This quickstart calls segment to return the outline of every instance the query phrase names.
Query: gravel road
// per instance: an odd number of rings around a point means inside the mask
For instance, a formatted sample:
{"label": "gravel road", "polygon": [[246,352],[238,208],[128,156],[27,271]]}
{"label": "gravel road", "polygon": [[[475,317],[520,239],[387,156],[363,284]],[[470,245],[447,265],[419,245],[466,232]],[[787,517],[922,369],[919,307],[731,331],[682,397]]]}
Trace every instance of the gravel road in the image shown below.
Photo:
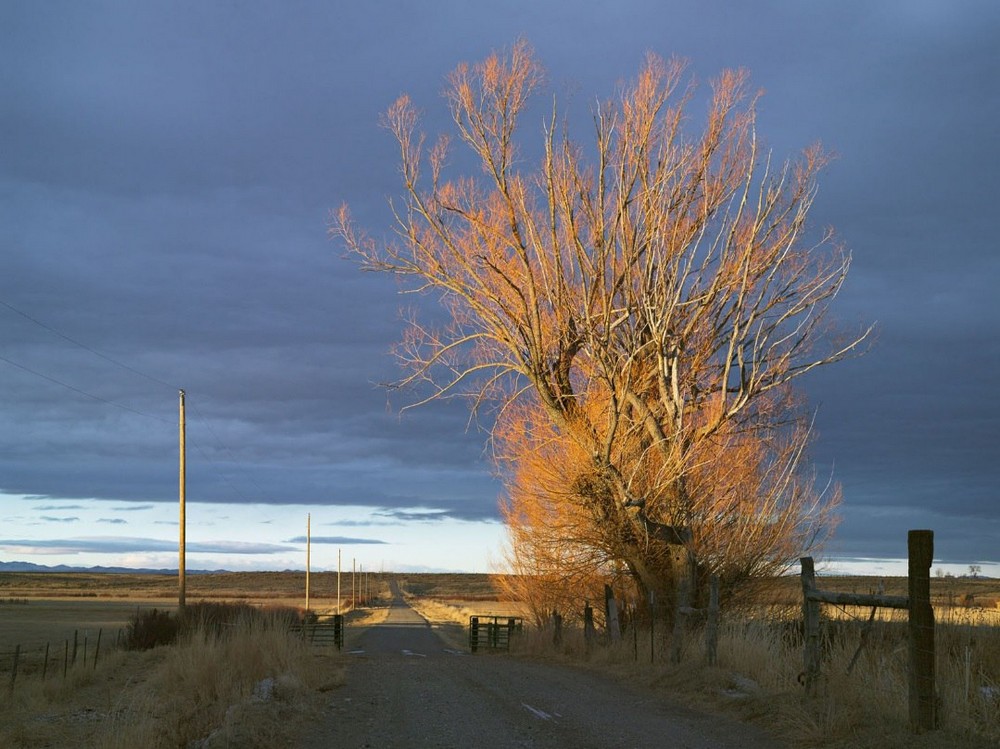
{"label": "gravel road", "polygon": [[347,684],[332,693],[327,710],[301,745],[302,749],[352,748],[403,749],[478,747],[511,747],[539,749],[601,749],[667,747],[671,749],[763,749],[782,745],[756,729],[720,716],[702,714],[585,671],[499,655],[471,655],[448,647],[419,615],[397,596],[384,623],[371,627],[350,644]]}

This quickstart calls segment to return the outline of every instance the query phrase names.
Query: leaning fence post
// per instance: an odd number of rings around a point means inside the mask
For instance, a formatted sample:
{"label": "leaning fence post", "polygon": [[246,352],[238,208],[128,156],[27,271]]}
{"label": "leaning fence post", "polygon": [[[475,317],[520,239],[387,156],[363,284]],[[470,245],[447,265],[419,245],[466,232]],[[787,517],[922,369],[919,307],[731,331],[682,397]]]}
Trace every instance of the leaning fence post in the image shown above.
{"label": "leaning fence post", "polygon": [[935,712],[935,670],[934,615],[930,600],[930,569],[933,558],[933,530],[909,530],[908,536],[909,647],[910,651],[909,697],[910,726],[916,731],[933,730],[938,722]]}
{"label": "leaning fence post", "polygon": [[18,644],[15,648],[13,665],[9,687],[11,692],[13,692],[18,670],[20,651],[20,645]]}
{"label": "leaning fence post", "polygon": [[804,683],[807,695],[812,696],[819,676],[820,668],[820,602],[810,599],[810,595],[815,589],[815,579],[814,560],[810,557],[804,557],[800,559],[801,565],[801,581],[803,593],[804,649]]}
{"label": "leaning fence post", "polygon": [[719,615],[719,580],[717,575],[711,575],[710,580],[709,604],[706,631],[706,660],[709,666],[714,666],[717,662],[717,650]]}
{"label": "leaning fence post", "polygon": [[47,668],[49,659],[49,642],[47,642],[45,648],[45,655],[43,664],[42,677],[42,681],[45,681],[46,676],[47,672]]}
{"label": "leaning fence post", "polygon": [[102,633],[102,629],[99,628],[98,636],[96,646],[95,648],[94,661],[93,665],[95,670],[97,667],[98,659],[99,655],[101,640]]}

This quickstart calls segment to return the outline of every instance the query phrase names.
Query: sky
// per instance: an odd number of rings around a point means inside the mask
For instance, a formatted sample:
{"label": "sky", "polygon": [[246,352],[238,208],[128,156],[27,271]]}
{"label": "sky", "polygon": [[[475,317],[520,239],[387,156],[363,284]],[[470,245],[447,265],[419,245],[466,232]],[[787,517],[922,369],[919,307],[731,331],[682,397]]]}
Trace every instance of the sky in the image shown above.
{"label": "sky", "polygon": [[[444,78],[455,66],[528,39],[547,71],[547,96],[569,97],[582,111],[636,73],[648,51],[685,58],[701,83],[727,68],[746,67],[763,95],[757,131],[781,160],[819,140],[838,157],[822,176],[811,220],[833,228],[854,257],[849,278],[831,312],[847,328],[877,322],[876,342],[866,356],[812,373],[801,382],[816,419],[816,474],[843,484],[842,523],[825,553],[827,569],[891,574],[902,569],[908,528],[935,530],[935,567],[962,575],[971,563],[1000,576],[999,254],[994,223],[1000,187],[1000,3],[909,0],[734,3],[717,0],[345,2],[11,2],[0,9],[0,561],[168,568],[178,565],[178,389],[186,390],[188,569],[303,569],[309,517],[313,570],[360,564],[367,569],[489,571],[501,560],[504,538],[485,432],[460,403],[433,403],[403,412],[407,399],[380,386],[401,376],[389,350],[401,334],[403,300],[393,280],[362,272],[327,235],[330,212],[344,202],[376,236],[390,228],[389,198],[400,193],[396,151],[378,116],[404,91],[423,109],[428,131],[447,130]],[[525,138],[540,137],[541,121],[525,123]],[[590,133],[584,116],[572,127],[581,140]]]}

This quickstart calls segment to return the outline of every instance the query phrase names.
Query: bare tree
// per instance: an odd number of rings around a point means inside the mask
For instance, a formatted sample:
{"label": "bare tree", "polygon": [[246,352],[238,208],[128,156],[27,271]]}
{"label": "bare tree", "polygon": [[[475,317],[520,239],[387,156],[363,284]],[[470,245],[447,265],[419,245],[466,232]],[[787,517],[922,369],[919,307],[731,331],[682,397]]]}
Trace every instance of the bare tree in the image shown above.
{"label": "bare tree", "polygon": [[[757,141],[755,103],[745,72],[724,72],[713,83],[704,125],[693,135],[686,127],[695,90],[679,61],[648,57],[636,80],[593,111],[594,137],[589,148],[575,142],[556,102],[544,120],[540,163],[533,167],[521,160],[518,121],[544,77],[529,45],[519,41],[508,53],[457,68],[449,77],[446,95],[459,141],[481,162],[481,175],[449,177],[449,137],[426,143],[414,104],[404,95],[386,113],[385,124],[399,142],[404,195],[394,206],[397,237],[377,242],[354,225],[345,206],[335,215],[332,229],[367,268],[389,272],[411,282],[410,289],[438,293],[451,322],[438,330],[412,320],[398,353],[410,372],[401,384],[429,383],[430,399],[462,394],[498,406],[501,419],[525,397],[565,448],[574,450],[572,496],[595,523],[614,529],[614,552],[644,588],[669,598],[682,548],[690,546],[711,478],[733,443],[776,444],[778,430],[799,418],[787,408],[793,381],[816,367],[838,361],[856,351],[870,331],[839,338],[831,332],[826,313],[848,273],[849,257],[826,231],[815,234],[805,222],[816,193],[816,177],[827,158],[814,146],[794,160],[776,164]],[[760,464],[780,481],[783,463],[771,452]]]}

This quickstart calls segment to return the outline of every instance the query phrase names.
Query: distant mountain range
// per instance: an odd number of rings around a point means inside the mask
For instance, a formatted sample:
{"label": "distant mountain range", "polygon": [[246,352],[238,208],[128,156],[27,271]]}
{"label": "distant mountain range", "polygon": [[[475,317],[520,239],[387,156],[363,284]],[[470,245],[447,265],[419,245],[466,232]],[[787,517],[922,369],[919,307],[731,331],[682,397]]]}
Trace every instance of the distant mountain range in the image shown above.
{"label": "distant mountain range", "polygon": [[[12,562],[0,562],[0,572],[76,573],[84,573],[99,574],[103,573],[118,574],[148,574],[177,575],[177,569],[158,569],[97,566],[87,567],[78,567],[63,565],[49,566],[26,562],[16,561]],[[224,570],[197,570],[187,569],[185,574],[213,574],[228,571]]]}

